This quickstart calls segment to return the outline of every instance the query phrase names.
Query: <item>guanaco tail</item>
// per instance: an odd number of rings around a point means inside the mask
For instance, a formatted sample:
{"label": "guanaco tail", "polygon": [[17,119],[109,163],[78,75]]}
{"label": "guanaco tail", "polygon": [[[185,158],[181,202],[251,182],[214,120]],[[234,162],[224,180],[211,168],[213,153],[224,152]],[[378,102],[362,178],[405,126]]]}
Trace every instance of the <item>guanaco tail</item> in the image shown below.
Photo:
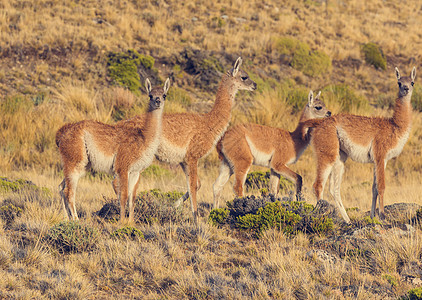
{"label": "guanaco tail", "polygon": [[113,174],[119,181],[120,220],[126,219],[125,208],[129,201],[129,222],[133,222],[134,216],[133,196],[135,192],[135,186],[141,172],[151,164],[161,139],[163,107],[170,84],[170,79],[166,80],[163,88],[159,87],[152,88],[150,81],[146,79],[145,85],[149,98],[149,108],[142,121],[136,118],[113,125],[106,124],[90,120],[85,120],[75,123],[69,123],[60,128],[56,135],[56,142],[62,159],[64,175],[64,179],[60,185],[60,193],[62,197],[65,212],[69,218],[74,220],[78,219],[75,203],[75,198],[78,181],[88,170],[107,172]]}
{"label": "guanaco tail", "polygon": [[342,113],[317,122],[309,122],[309,127],[315,127],[312,136],[312,143],[317,161],[317,175],[313,187],[317,200],[322,199],[325,184],[330,174],[330,193],[334,198],[341,214],[346,222],[351,222],[341,201],[340,188],[344,168],[344,164],[348,157],[357,162],[374,164],[374,176],[372,190],[371,218],[375,218],[377,199],[379,203],[379,215],[381,219],[385,218],[384,208],[385,172],[386,165],[389,160],[398,156],[401,152],[410,135],[412,114],[411,99],[416,72],[415,66],[409,77],[401,77],[398,68],[395,69],[399,89],[392,118],[370,117]]}
{"label": "guanaco tail", "polygon": [[295,183],[296,187],[296,196],[300,198],[302,186],[302,177],[298,174],[290,169],[288,165],[295,163],[300,157],[309,144],[309,136],[310,132],[303,130],[303,122],[310,119],[327,117],[331,115],[320,98],[321,91],[314,99],[313,91],[310,91],[307,104],[303,110],[296,129],[292,132],[279,128],[270,127],[251,123],[238,125],[231,128],[227,131],[217,145],[217,149],[221,163],[220,164],[219,175],[213,186],[214,198],[214,208],[218,208],[222,189],[233,173],[235,177],[234,191],[237,197],[244,197],[244,186],[247,174],[252,165],[257,165],[270,168],[270,192],[276,194],[279,192],[279,184],[280,176],[283,176]]}

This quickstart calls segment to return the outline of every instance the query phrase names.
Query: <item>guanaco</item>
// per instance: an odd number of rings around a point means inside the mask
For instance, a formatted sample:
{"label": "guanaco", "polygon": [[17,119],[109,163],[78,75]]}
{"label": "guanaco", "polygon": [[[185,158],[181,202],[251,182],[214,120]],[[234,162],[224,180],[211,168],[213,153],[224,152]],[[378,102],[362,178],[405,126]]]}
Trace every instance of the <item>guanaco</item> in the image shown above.
{"label": "guanaco", "polygon": [[379,203],[379,215],[381,219],[385,219],[384,206],[385,176],[385,168],[388,160],[397,157],[401,152],[409,136],[412,116],[411,98],[416,72],[415,66],[409,77],[401,77],[398,68],[395,69],[399,89],[392,118],[370,117],[342,113],[323,120],[318,120],[314,125],[311,120],[308,126],[315,126],[312,136],[312,143],[317,161],[317,175],[313,187],[317,200],[322,199],[325,184],[330,174],[330,193],[334,198],[341,214],[346,222],[351,222],[341,201],[340,188],[344,168],[344,164],[348,157],[357,162],[374,164],[374,176],[372,190],[371,218],[375,218],[377,199]]}
{"label": "guanaco", "polygon": [[[233,68],[223,75],[218,88],[214,105],[210,112],[204,114],[192,113],[166,113],[163,117],[163,135],[155,157],[160,161],[175,164],[180,164],[186,176],[188,189],[188,192],[175,203],[176,207],[181,205],[187,198],[191,198],[191,208],[195,223],[197,223],[197,191],[200,186],[200,181],[197,175],[198,164],[198,160],[210,153],[227,129],[231,116],[231,111],[234,104],[235,97],[238,90],[246,90],[251,91],[256,90],[257,84],[249,78],[248,74],[240,68],[243,60],[239,57],[234,64]],[[113,185],[118,191],[118,180],[114,180]],[[144,116],[138,116],[141,120]]]}
{"label": "guanaco", "polygon": [[56,137],[56,142],[62,159],[64,175],[64,179],[60,185],[60,193],[62,197],[65,212],[70,219],[78,220],[75,204],[75,198],[78,181],[88,170],[107,172],[115,175],[119,182],[120,219],[125,221],[126,217],[125,211],[126,203],[129,202],[129,222],[133,222],[134,216],[133,196],[135,184],[137,183],[140,173],[151,164],[160,142],[162,129],[162,117],[164,104],[171,80],[167,79],[163,87],[152,88],[150,81],[146,78],[145,85],[149,98],[149,108],[142,123],[136,118],[114,125],[110,125],[90,120],[85,120],[75,123],[68,123],[58,130]]}
{"label": "guanaco", "polygon": [[221,163],[220,162],[219,175],[213,186],[214,198],[214,208],[218,208],[222,189],[234,172],[235,178],[234,191],[237,197],[244,197],[244,186],[247,174],[252,165],[257,165],[270,168],[270,192],[276,194],[279,192],[279,184],[280,176],[283,176],[294,182],[296,186],[296,196],[300,198],[302,186],[302,177],[298,174],[290,169],[288,165],[295,163],[300,157],[309,144],[309,136],[310,132],[303,132],[302,125],[304,121],[314,118],[323,118],[331,115],[331,113],[320,99],[320,91],[315,98],[311,90],[308,96],[308,102],[302,112],[296,129],[292,132],[279,128],[270,127],[251,123],[238,125],[229,129],[222,138],[217,145],[217,149]]}

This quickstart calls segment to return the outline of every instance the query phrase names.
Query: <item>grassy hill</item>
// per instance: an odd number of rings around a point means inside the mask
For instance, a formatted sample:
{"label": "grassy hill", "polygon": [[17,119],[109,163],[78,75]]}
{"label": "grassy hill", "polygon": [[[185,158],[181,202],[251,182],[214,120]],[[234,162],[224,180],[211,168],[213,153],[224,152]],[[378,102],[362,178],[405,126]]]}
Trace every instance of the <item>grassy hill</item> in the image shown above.
{"label": "grassy hill", "polygon": [[[417,1],[228,1],[43,1],[0,1],[0,175],[11,181],[22,178],[49,192],[8,188],[0,189],[1,228],[0,233],[0,297],[21,298],[128,298],[238,298],[242,297],[281,298],[396,298],[406,294],[414,285],[402,276],[410,265],[421,267],[420,224],[412,235],[398,237],[391,233],[373,237],[378,246],[369,247],[367,256],[345,256],[336,267],[307,258],[307,252],[321,248],[316,244],[327,237],[305,233],[292,237],[271,229],[258,239],[226,227],[215,227],[208,223],[209,206],[212,202],[212,185],[218,173],[218,160],[215,152],[200,162],[201,189],[198,194],[203,210],[199,230],[190,223],[188,208],[177,221],[163,224],[153,221],[137,225],[146,238],[117,240],[110,235],[120,228],[119,224],[97,219],[93,214],[115,198],[110,177],[102,174],[90,175],[81,180],[77,196],[77,210],[82,213],[81,224],[97,231],[97,247],[70,254],[62,253],[44,238],[64,219],[57,187],[62,178],[60,158],[54,140],[55,132],[66,122],[95,119],[109,124],[144,112],[147,98],[142,84],[147,76],[157,85],[170,76],[172,84],[165,110],[169,112],[187,111],[206,112],[212,107],[219,78],[240,55],[244,60],[243,68],[259,86],[255,93],[238,92],[230,123],[252,122],[294,130],[309,90],[322,91],[322,98],[333,113],[344,111],[366,115],[390,116],[397,90],[394,66],[407,76],[414,65],[418,69],[412,101],[414,108],[412,133],[401,155],[387,164],[385,205],[401,202],[422,204],[420,177],[422,170],[422,87],[419,77],[422,54],[421,4]],[[360,208],[353,220],[356,227],[365,227],[365,213],[370,207],[373,167],[347,161],[341,194],[348,209]],[[185,191],[185,179],[179,167],[155,163],[143,176],[139,190]],[[304,196],[309,203],[315,204],[311,186],[315,177],[315,161],[309,148],[293,168],[304,177]],[[224,199],[231,200],[233,195],[230,181],[224,189]]]}

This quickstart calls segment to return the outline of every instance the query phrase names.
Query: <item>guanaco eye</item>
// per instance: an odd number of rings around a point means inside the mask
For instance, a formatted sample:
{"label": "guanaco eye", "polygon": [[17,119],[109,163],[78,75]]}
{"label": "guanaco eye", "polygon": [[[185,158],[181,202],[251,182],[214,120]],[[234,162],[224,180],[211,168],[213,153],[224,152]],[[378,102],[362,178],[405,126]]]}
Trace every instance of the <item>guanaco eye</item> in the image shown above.
{"label": "guanaco eye", "polygon": [[321,110],[323,108],[320,106],[315,107],[316,110]]}
{"label": "guanaco eye", "polygon": [[163,99],[166,99],[166,94],[164,94],[163,97]]}
{"label": "guanaco eye", "polygon": [[411,85],[414,86],[414,82],[411,82]]}
{"label": "guanaco eye", "polygon": [[150,94],[149,96],[150,100],[153,100],[153,95]]}
{"label": "guanaco eye", "polygon": [[398,82],[398,86],[401,87],[401,82]]}
{"label": "guanaco eye", "polygon": [[241,81],[244,81],[248,79],[248,77],[244,76],[240,78],[243,80]]}

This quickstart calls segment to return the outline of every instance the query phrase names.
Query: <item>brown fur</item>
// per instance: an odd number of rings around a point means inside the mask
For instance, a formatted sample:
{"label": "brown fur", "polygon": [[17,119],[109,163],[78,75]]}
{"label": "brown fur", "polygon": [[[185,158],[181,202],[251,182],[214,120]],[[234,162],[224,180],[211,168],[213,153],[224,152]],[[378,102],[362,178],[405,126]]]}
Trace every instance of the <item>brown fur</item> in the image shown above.
{"label": "brown fur", "polygon": [[379,216],[384,219],[384,208],[383,199],[385,188],[385,167],[388,160],[399,155],[408,137],[410,131],[412,110],[410,101],[413,89],[413,84],[416,73],[415,67],[410,76],[401,78],[396,68],[396,73],[399,85],[399,96],[396,101],[392,118],[374,117],[369,117],[347,114],[340,114],[325,120],[315,128],[311,138],[317,160],[317,177],[314,184],[314,191],[318,200],[322,198],[324,186],[329,175],[331,173],[330,191],[334,198],[344,219],[348,222],[350,221],[343,206],[340,195],[340,186],[345,162],[349,156],[354,161],[365,163],[369,162],[375,165],[374,171],[373,196],[371,211],[371,218],[375,216],[376,203],[379,199]]}
{"label": "brown fur", "polygon": [[233,173],[235,174],[235,181],[234,190],[237,197],[244,197],[243,189],[247,174],[252,164],[259,165],[271,168],[270,191],[275,194],[279,192],[279,180],[281,175],[293,181],[296,185],[296,191],[297,197],[300,197],[302,185],[302,177],[286,166],[296,162],[309,144],[308,132],[304,134],[302,127],[303,122],[311,118],[321,118],[332,114],[327,110],[324,103],[319,98],[319,94],[314,101],[312,90],[309,95],[308,103],[304,109],[300,118],[299,123],[295,131],[291,132],[280,128],[276,128],[254,124],[241,124],[233,127],[228,130],[218,144],[217,149],[221,161],[220,170],[220,175],[216,180],[213,187],[214,191],[214,207],[218,208],[221,191],[223,187]]}
{"label": "brown fur", "polygon": [[[224,74],[218,88],[214,106],[210,112],[205,114],[187,113],[171,113],[163,115],[163,131],[162,140],[157,152],[156,157],[161,161],[176,164],[180,164],[187,178],[188,192],[176,203],[176,207],[180,205],[189,197],[191,198],[191,207],[195,222],[197,222],[197,191],[200,187],[200,182],[197,175],[198,160],[206,155],[210,152],[227,129],[230,119],[235,96],[238,90],[249,90],[251,91],[256,89],[256,83],[251,80],[246,72],[240,69],[241,59],[239,58],[234,65],[232,70]],[[138,116],[137,119],[141,120],[145,116]],[[117,186],[116,181],[112,185]]]}
{"label": "brown fur", "polygon": [[64,207],[69,217],[73,219],[78,219],[75,206],[75,199],[76,187],[79,179],[87,170],[92,169],[96,171],[110,172],[119,178],[119,196],[121,208],[121,219],[125,219],[125,211],[126,203],[129,199],[129,221],[133,221],[134,214],[132,197],[134,186],[139,178],[139,172],[148,167],[152,161],[159,144],[161,135],[161,122],[165,96],[169,87],[169,80],[166,81],[164,88],[156,88],[152,89],[148,79],[146,83],[150,98],[149,110],[142,122],[134,119],[114,125],[110,125],[95,121],[88,120],[67,124],[58,130],[56,137],[56,142],[62,159],[65,177],[60,186]]}

